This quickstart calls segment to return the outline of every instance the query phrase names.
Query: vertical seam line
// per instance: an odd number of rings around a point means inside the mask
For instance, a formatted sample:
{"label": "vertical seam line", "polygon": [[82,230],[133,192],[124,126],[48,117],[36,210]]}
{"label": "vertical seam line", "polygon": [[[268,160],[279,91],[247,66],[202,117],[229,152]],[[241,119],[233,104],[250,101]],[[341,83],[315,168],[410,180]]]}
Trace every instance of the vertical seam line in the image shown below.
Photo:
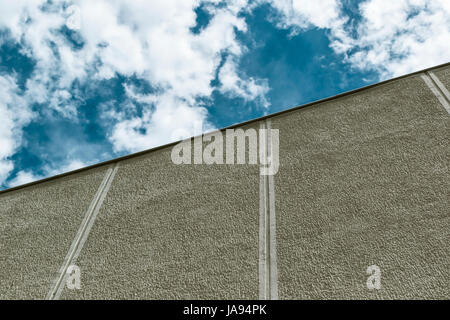
{"label": "vertical seam line", "polygon": [[[275,202],[274,175],[272,174],[267,176],[268,184],[268,203],[269,205],[268,209],[269,239],[268,237],[269,246],[270,252],[269,250],[270,260],[269,268],[270,276],[270,300],[277,300],[278,298],[277,254],[276,249],[276,225]],[[266,119],[267,125],[268,150],[270,159],[272,165],[273,161],[273,149],[271,131],[271,118]]]}
{"label": "vertical seam line", "polygon": [[[266,180],[266,176],[261,174],[261,171],[257,171],[259,172],[259,215],[260,215],[259,220],[259,296],[260,300],[267,300],[267,261],[268,257],[267,244],[267,224],[266,220],[267,213]],[[266,163],[267,152],[266,149],[266,135],[264,131],[264,136],[262,140],[259,134],[260,141],[259,146],[260,158],[262,155],[262,159],[263,164]],[[260,121],[260,130],[266,130],[265,121]],[[260,151],[262,147],[264,150]]]}
{"label": "vertical seam line", "polygon": [[[259,296],[261,300],[274,300],[278,299],[277,267],[276,246],[276,226],[275,203],[274,179],[273,175],[267,174],[263,175],[260,170],[260,184],[259,188],[260,192],[260,207],[259,211],[260,215],[259,224]],[[263,159],[263,165],[267,165],[269,158],[272,162],[272,139],[270,131],[271,127],[271,123],[270,118],[260,122],[260,128],[266,131],[260,143],[260,148],[264,148],[262,153]]]}
{"label": "vertical seam line", "polygon": [[[271,273],[270,267],[271,267],[270,263],[271,259],[270,240],[270,207],[269,186],[269,182],[268,175],[264,175],[264,179],[265,191],[264,195],[265,199],[265,233],[266,233],[265,237],[266,257],[265,265],[266,267],[266,284],[265,289],[266,289],[265,293],[266,299],[270,299],[271,297],[270,293],[271,289]],[[264,137],[265,141],[265,164],[267,164],[270,156],[270,149],[268,135],[269,128],[266,120],[265,127],[266,129]]]}
{"label": "vertical seam line", "polygon": [[450,115],[450,94],[443,84],[440,81],[435,74],[430,71],[427,71],[423,73],[421,77],[432,92],[437,98],[441,104]]}
{"label": "vertical seam line", "polygon": [[431,71],[427,71],[427,72],[436,85],[440,90],[449,103],[450,101],[450,93],[444,85],[435,74],[435,73]]}
{"label": "vertical seam line", "polygon": [[93,225],[99,211],[112,183],[119,166],[119,162],[117,162],[109,168],[106,173],[88,209],[68,252],[65,259],[51,288],[46,297],[47,300],[58,300],[64,287],[64,284],[67,277],[67,270],[77,259]]}

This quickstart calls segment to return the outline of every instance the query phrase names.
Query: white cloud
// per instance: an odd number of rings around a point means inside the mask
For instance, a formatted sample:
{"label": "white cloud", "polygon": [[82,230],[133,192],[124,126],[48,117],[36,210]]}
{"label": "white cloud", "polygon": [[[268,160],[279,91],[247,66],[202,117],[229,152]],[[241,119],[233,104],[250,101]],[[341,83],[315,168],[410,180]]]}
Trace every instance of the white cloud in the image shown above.
{"label": "white cloud", "polygon": [[260,0],[261,3],[269,3],[279,14],[271,20],[280,28],[290,28],[293,36],[300,32],[310,28],[319,28],[328,30],[330,39],[332,42],[331,46],[337,51],[342,52],[349,50],[351,46],[352,41],[345,30],[344,25],[350,19],[341,12],[342,5],[339,0],[317,0],[313,1],[309,0]]}
{"label": "white cloud", "polygon": [[[129,150],[136,151],[164,144],[179,139],[178,133],[183,132],[188,132],[188,136],[201,133],[198,131],[209,131],[215,129],[206,121],[207,113],[206,108],[193,106],[169,93],[156,97],[151,97],[157,100],[156,107],[153,111],[148,110],[144,112],[143,117],[136,117],[129,119],[125,119],[116,124],[113,132],[110,138],[115,147],[116,151]],[[115,117],[122,118],[122,114],[116,114]],[[145,99],[151,98],[146,95]]]}
{"label": "white cloud", "polygon": [[29,109],[24,99],[20,94],[15,79],[10,76],[0,76],[0,119],[1,123],[0,128],[0,185],[4,183],[9,174],[13,169],[13,164],[10,158],[15,152],[20,145],[22,136],[21,135],[22,127],[26,125],[31,119],[33,115]]}
{"label": "white cloud", "polygon": [[8,182],[8,187],[13,187],[22,185],[36,181],[44,179],[44,178],[54,176],[60,174],[65,173],[76,170],[87,166],[88,164],[82,161],[78,160],[72,160],[67,163],[60,165],[56,167],[55,166],[47,165],[43,167],[44,174],[40,175],[35,175],[32,171],[24,170],[19,171],[13,179]]}
{"label": "white cloud", "polygon": [[251,77],[245,80],[238,75],[238,62],[231,56],[226,59],[226,60],[219,72],[219,79],[221,83],[219,90],[223,93],[228,94],[234,97],[241,97],[247,100],[252,100],[259,99],[260,105],[266,108],[270,105],[269,104],[265,97],[269,89],[267,81],[263,80],[256,80]]}
{"label": "white cloud", "polygon": [[[235,64],[246,48],[236,39],[235,30],[246,32],[246,22],[237,14],[246,9],[247,0],[228,1],[224,6],[215,6],[220,1],[178,0],[154,1],[96,0],[55,1],[45,4],[45,10],[41,10],[45,1],[34,1],[18,0],[0,15],[0,27],[8,28],[15,39],[26,47],[23,51],[38,62],[33,77],[27,83],[27,96],[30,101],[49,103],[50,107],[66,117],[75,119],[77,115],[77,106],[73,104],[69,88],[74,80],[109,79],[117,73],[127,76],[135,75],[159,89],[162,93],[147,98],[154,100],[144,112],[144,117],[126,117],[112,127],[111,139],[117,151],[133,151],[168,141],[170,131],[180,127],[185,130],[192,126],[188,121],[200,121],[205,123],[205,129],[211,125],[206,122],[206,110],[197,102],[199,98],[210,98],[214,89],[211,85],[220,64],[222,52],[232,56]],[[260,99],[266,107],[268,103],[264,96],[268,89],[267,83],[238,73],[235,66],[226,71],[234,80],[221,87],[221,91],[249,100]],[[196,35],[190,31],[197,24],[194,10],[201,2],[205,5],[212,17],[207,26]],[[58,32],[69,20],[75,26],[78,37],[84,44],[82,48],[74,49],[64,36]],[[156,123],[157,119],[172,119],[165,125]],[[68,16],[74,12],[72,4],[76,6],[76,15]],[[177,119],[181,114],[189,115],[183,119]]]}
{"label": "white cloud", "polygon": [[[316,1],[306,0],[267,0],[267,2],[271,4],[271,6],[278,10],[281,15],[281,19],[277,22],[279,27],[285,28],[290,27],[305,29],[314,26],[320,28],[329,28],[341,24],[340,9],[340,5],[338,0],[320,0]],[[264,0],[260,2],[265,2]]]}
{"label": "white cloud", "polygon": [[50,166],[48,165],[43,168],[45,173],[44,177],[51,176],[52,176],[72,171],[82,168],[87,166],[89,164],[77,159],[73,160],[71,160],[65,164],[57,166],[58,167]]}
{"label": "white cloud", "polygon": [[14,179],[11,180],[8,184],[9,187],[13,187],[23,185],[40,179],[42,177],[36,176],[31,172],[29,171],[19,171]]}
{"label": "white cloud", "polygon": [[[345,24],[349,17],[345,17],[342,11],[342,1],[334,0],[311,1],[305,0],[268,0],[271,4],[280,14],[275,22],[281,28],[292,28],[294,33],[307,28],[315,27],[329,30],[330,46],[339,54],[343,54],[346,61],[356,68],[377,71],[382,78],[394,77],[439,64],[448,62],[450,57],[448,47],[450,40],[450,0],[368,0],[360,4],[359,9],[362,18],[360,22],[346,27]],[[349,28],[354,28],[355,36],[351,33]]]}
{"label": "white cloud", "polygon": [[349,55],[348,60],[357,67],[363,69],[372,69],[380,72],[383,78],[396,76],[450,61],[450,55],[448,43],[450,42],[450,2],[446,0],[400,0],[394,1],[370,0],[361,4],[360,11],[363,19],[358,28],[354,46],[356,53]]}
{"label": "white cloud", "polygon": [[[6,179],[9,175],[12,170],[13,170],[14,166],[12,161],[3,159],[1,160],[0,161],[0,185],[3,184]],[[1,144],[0,146],[1,148]]]}

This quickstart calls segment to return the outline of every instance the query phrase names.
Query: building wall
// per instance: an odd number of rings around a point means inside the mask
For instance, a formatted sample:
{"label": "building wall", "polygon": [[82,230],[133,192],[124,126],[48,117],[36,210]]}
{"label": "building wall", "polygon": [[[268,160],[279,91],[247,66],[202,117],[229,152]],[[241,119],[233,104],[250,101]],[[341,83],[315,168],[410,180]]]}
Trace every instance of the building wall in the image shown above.
{"label": "building wall", "polygon": [[[438,88],[439,99],[423,78],[432,79],[430,71],[450,90],[450,66],[446,66],[414,74],[321,102],[239,126],[244,129],[259,129],[270,122],[273,129],[279,129],[280,168],[275,176],[266,180],[260,176],[259,166],[250,164],[228,165],[176,165],[171,160],[172,145],[24,187],[0,192],[0,298],[7,299],[277,299],[450,299],[450,219],[449,206],[450,172],[449,114],[445,107],[446,93]],[[65,286],[67,265],[77,265],[81,272],[81,289],[70,289]],[[375,265],[381,270],[381,289],[367,289],[367,267]]]}
{"label": "building wall", "polygon": [[[450,158],[449,127],[449,115],[418,75],[376,87],[359,93],[276,117],[272,121],[274,127],[280,128],[280,150],[281,164],[279,172],[275,177],[278,248],[279,290],[280,298],[293,299],[354,298],[358,299],[381,298],[448,298],[450,293],[450,251],[449,176],[448,163]],[[366,268],[375,264],[381,269],[382,289],[370,291],[366,285]]]}

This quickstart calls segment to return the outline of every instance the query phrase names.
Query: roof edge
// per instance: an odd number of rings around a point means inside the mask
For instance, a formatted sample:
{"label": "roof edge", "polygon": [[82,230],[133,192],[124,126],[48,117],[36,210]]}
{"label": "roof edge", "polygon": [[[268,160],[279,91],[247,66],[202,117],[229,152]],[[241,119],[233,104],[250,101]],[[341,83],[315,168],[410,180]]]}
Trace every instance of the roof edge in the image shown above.
{"label": "roof edge", "polygon": [[[244,122],[234,124],[217,130],[218,131],[222,131],[242,126],[253,123],[287,113],[303,108],[334,100],[346,96],[391,82],[402,79],[432,70],[448,66],[450,66],[450,62],[438,65],[386,80],[366,86],[355,89],[325,98],[313,101],[308,103],[267,115],[249,120]],[[179,140],[174,142],[173,142],[134,153],[128,154],[128,155],[105,161],[81,168],[42,179],[25,184],[2,190],[0,190],[0,195],[49,181],[81,172],[118,162],[143,155],[155,151],[173,146],[184,140]],[[193,136],[185,139],[191,139],[197,136]]]}

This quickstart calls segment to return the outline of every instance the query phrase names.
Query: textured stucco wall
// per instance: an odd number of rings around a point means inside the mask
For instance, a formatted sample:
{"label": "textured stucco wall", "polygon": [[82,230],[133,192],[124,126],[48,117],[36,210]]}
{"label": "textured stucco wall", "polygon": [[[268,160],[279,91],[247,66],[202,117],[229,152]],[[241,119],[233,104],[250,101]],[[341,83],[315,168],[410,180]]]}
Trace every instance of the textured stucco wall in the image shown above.
{"label": "textured stucco wall", "polygon": [[[272,118],[273,128],[280,127],[280,171],[275,177],[277,220],[277,235],[279,282],[279,293],[281,299],[338,298],[404,298],[450,298],[450,217],[448,208],[450,181],[448,166],[450,157],[449,128],[449,116],[419,76],[414,76],[315,106]],[[371,264],[381,268],[382,290],[369,291],[366,286],[366,270]]]}
{"label": "textured stucco wall", "polygon": [[[419,75],[413,75],[324,102],[272,117],[272,127],[280,130],[280,168],[274,179],[279,298],[283,299],[450,298],[450,215],[448,210],[450,182],[449,115]],[[61,299],[257,299],[259,295],[259,233],[260,179],[258,165],[176,165],[171,162],[171,146],[120,161],[118,169],[86,241],[75,263],[81,270],[81,290],[63,289]],[[55,279],[91,202],[109,166],[98,167],[0,194],[0,299],[44,299]],[[375,264],[381,268],[382,290],[368,291],[366,268]],[[450,90],[450,66],[433,71]],[[241,127],[259,129],[260,121]]]}
{"label": "textured stucco wall", "polygon": [[444,68],[440,68],[435,71],[433,71],[439,79],[450,92],[450,67],[442,67]]}
{"label": "textured stucco wall", "polygon": [[176,165],[171,162],[170,148],[157,151],[141,157],[121,162],[117,175],[77,263],[83,274],[83,290],[65,290],[61,298],[155,299],[258,299],[258,190],[259,184],[258,167],[254,165]]}
{"label": "textured stucco wall", "polygon": [[44,299],[53,282],[77,232],[86,211],[103,178],[105,168],[98,168],[25,188],[10,193],[0,194],[0,299]]}

